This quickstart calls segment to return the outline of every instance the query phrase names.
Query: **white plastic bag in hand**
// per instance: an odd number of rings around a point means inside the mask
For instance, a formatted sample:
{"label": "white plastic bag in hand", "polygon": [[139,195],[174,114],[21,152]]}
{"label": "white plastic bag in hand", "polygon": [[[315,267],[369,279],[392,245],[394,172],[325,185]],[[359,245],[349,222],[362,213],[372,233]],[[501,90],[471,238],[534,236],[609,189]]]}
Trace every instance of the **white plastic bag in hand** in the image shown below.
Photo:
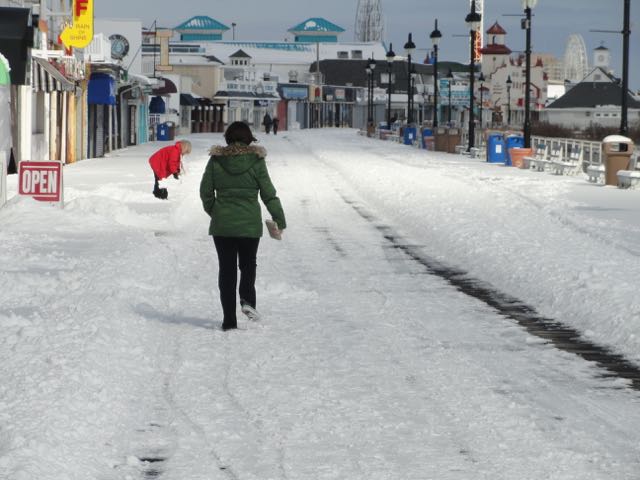
{"label": "white plastic bag in hand", "polygon": [[281,240],[282,238],[282,231],[280,230],[275,222],[271,220],[265,220],[265,223],[269,233],[270,237],[277,240]]}

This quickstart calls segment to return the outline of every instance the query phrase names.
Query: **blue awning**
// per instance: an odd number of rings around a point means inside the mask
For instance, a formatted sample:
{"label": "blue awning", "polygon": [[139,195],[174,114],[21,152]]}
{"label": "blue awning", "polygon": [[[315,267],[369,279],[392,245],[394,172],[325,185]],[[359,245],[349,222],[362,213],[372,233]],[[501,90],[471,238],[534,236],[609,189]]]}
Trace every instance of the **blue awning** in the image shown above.
{"label": "blue awning", "polygon": [[161,96],[156,96],[151,99],[149,107],[149,112],[153,114],[164,114],[166,111],[166,106],[164,101]]}
{"label": "blue awning", "polygon": [[116,105],[116,84],[115,79],[107,74],[101,73],[94,73],[90,79],[88,89],[88,104]]}

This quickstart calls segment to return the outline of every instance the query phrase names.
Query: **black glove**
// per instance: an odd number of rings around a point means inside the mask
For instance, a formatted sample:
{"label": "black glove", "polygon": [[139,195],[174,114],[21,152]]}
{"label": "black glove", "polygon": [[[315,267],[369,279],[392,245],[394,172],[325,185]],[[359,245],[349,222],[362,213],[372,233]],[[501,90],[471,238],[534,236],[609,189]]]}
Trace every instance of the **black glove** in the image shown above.
{"label": "black glove", "polygon": [[179,172],[177,172],[173,174],[173,176],[175,179],[179,179]]}

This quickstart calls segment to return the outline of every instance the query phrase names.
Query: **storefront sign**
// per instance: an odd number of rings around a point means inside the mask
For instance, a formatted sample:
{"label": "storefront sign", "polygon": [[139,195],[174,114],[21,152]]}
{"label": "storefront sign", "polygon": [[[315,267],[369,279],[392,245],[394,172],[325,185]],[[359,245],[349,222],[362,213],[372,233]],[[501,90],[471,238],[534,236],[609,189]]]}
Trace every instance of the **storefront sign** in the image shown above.
{"label": "storefront sign", "polygon": [[294,100],[298,99],[303,100],[308,98],[308,94],[309,92],[308,87],[282,87],[282,97],[285,99]]}
{"label": "storefront sign", "polygon": [[94,17],[93,7],[94,0],[73,0],[73,23],[71,27],[66,27],[60,36],[60,38],[66,47],[85,48],[93,41]]}
{"label": "storefront sign", "polygon": [[[470,101],[470,93],[469,85],[465,83],[459,83],[454,80],[451,84],[451,104],[457,106],[462,106],[469,105]],[[440,100],[443,105],[447,105],[449,100],[449,79],[440,79],[439,90],[439,94]]]}
{"label": "storefront sign", "polygon": [[22,161],[19,165],[19,194],[31,197],[39,201],[63,203],[62,163],[58,161]]}

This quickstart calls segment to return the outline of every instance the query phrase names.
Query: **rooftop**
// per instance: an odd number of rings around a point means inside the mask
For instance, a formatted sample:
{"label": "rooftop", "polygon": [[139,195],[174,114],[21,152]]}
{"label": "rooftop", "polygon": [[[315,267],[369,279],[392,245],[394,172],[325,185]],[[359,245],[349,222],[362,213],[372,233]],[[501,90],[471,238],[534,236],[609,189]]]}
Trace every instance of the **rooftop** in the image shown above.
{"label": "rooftop", "polygon": [[225,31],[229,30],[229,27],[208,16],[195,16],[175,27],[175,30],[180,31],[188,30],[191,31],[208,31],[212,30],[219,31]]}
{"label": "rooftop", "polygon": [[506,35],[507,32],[504,29],[497,21],[486,31],[487,34],[500,35]]}
{"label": "rooftop", "polygon": [[345,31],[344,29],[325,19],[316,17],[317,18],[310,18],[290,29],[289,32],[296,33],[341,33]]}

